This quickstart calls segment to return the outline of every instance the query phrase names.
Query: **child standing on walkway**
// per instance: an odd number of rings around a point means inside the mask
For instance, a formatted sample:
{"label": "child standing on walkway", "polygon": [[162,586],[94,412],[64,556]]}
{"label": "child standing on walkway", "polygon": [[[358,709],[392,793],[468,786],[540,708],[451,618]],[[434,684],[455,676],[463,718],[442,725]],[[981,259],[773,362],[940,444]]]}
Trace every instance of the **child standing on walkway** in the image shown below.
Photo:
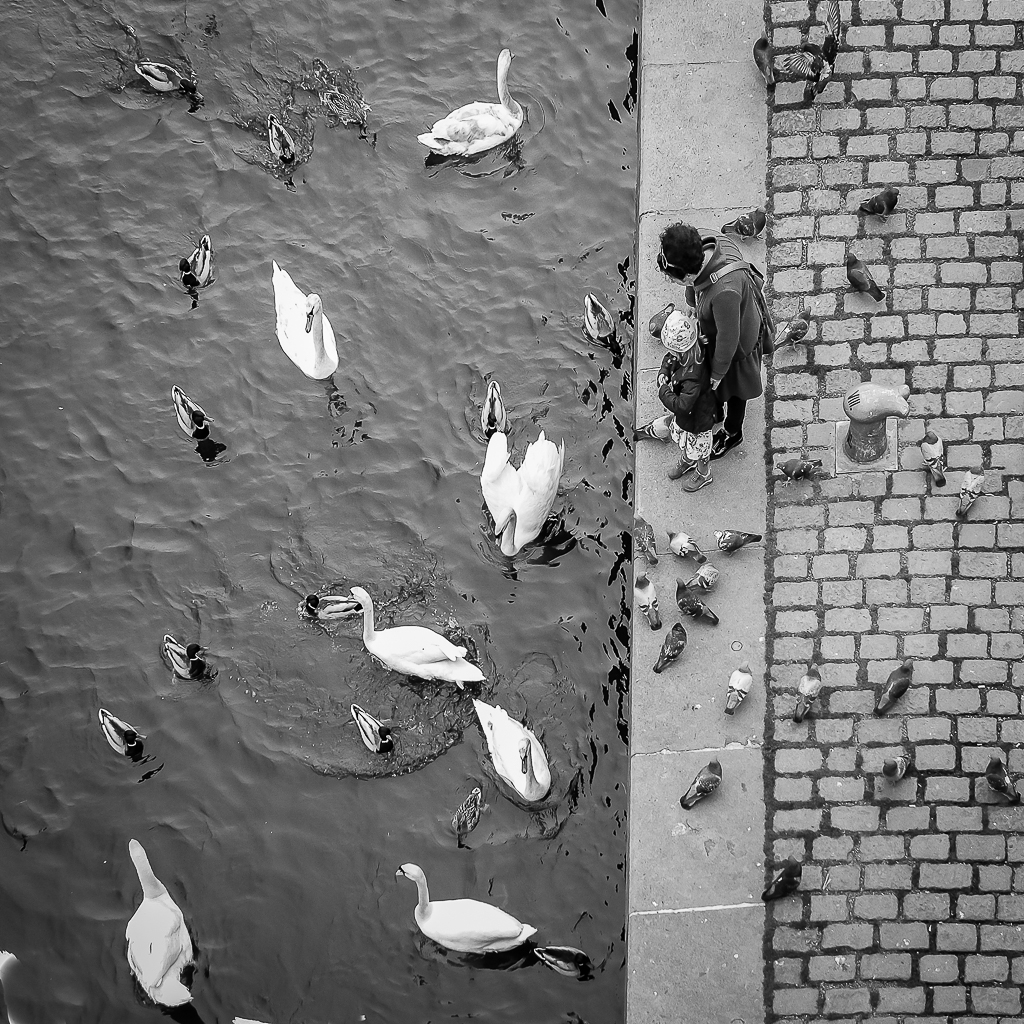
{"label": "child standing on walkway", "polygon": [[685,492],[696,492],[712,482],[710,462],[716,407],[709,366],[700,343],[697,321],[691,309],[689,316],[677,310],[668,317],[661,331],[662,342],[667,349],[658,377],[660,401],[674,415],[670,426],[672,438],[678,445],[682,454],[678,465],[668,472],[669,478],[675,480],[693,474],[683,485]]}

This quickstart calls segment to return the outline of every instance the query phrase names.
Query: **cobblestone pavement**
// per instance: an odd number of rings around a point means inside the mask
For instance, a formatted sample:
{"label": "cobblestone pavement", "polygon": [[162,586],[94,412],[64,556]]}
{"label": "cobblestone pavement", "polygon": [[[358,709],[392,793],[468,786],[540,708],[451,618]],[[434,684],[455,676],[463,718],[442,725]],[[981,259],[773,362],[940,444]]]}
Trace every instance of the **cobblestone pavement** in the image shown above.
{"label": "cobblestone pavement", "polygon": [[[1020,1021],[1024,980],[1024,806],[1011,807],[989,790],[982,776],[991,753],[1000,751],[1014,774],[1024,773],[1023,667],[1024,587],[1024,343],[1021,339],[1024,122],[1021,92],[1023,0],[862,0],[841,5],[846,31],[834,78],[810,109],[801,107],[800,84],[779,84],[770,115],[768,263],[774,306],[783,318],[805,304],[814,314],[807,342],[776,356],[768,402],[769,456],[803,452],[829,461],[844,391],[862,379],[911,386],[911,418],[900,423],[899,470],[785,485],[775,473],[769,488],[768,584],[767,855],[772,863],[794,853],[805,863],[799,896],[772,905],[766,939],[766,1004],[770,1020]],[[806,31],[821,41],[820,3],[771,1],[769,33],[777,52],[798,48]],[[913,686],[894,710],[880,719],[873,716],[874,689],[905,656],[915,658]],[[918,441],[932,427],[947,440],[948,483],[935,489],[923,471]],[[797,682],[810,661],[819,663],[825,688],[809,719],[791,722]],[[852,249],[888,294],[878,305],[846,287],[845,257]],[[986,488],[963,523],[954,517],[962,470],[984,465]],[[887,184],[901,189],[898,208],[887,220],[857,214],[858,203]],[[882,760],[911,751],[917,769],[894,786],[879,775]]]}

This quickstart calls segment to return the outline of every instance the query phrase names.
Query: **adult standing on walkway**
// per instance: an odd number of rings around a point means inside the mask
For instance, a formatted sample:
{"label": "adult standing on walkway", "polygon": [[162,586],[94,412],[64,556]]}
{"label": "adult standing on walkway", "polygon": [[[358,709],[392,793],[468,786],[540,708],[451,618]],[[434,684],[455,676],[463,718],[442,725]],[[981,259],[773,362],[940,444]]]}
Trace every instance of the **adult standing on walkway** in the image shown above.
{"label": "adult standing on walkway", "polygon": [[772,352],[774,329],[760,286],[737,244],[731,238],[718,234],[703,235],[691,225],[680,223],[668,226],[662,234],[658,265],[663,272],[686,286],[687,303],[696,308],[701,333],[706,339],[711,358],[711,378],[722,428],[715,436],[710,458],[718,459],[742,442],[746,402],[763,395],[761,364],[763,356]]}

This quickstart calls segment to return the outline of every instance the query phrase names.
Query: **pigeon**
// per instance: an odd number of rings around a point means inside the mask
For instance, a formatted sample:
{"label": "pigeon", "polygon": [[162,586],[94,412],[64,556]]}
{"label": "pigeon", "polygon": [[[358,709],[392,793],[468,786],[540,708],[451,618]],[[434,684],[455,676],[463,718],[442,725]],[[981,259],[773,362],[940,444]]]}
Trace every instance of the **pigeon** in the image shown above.
{"label": "pigeon", "polygon": [[591,341],[606,343],[614,339],[616,334],[615,322],[607,309],[597,298],[593,293],[587,293],[584,302],[584,332]]}
{"label": "pigeon", "polygon": [[899,698],[903,696],[911,682],[914,660],[907,658],[900,667],[890,673],[884,686],[878,695],[874,711],[875,715],[882,715],[891,709]]}
{"label": "pigeon", "polygon": [[810,327],[810,319],[807,311],[803,310],[796,315],[781,329],[777,333],[775,344],[776,351],[789,345],[794,345],[805,337]]}
{"label": "pigeon", "polygon": [[720,575],[716,567],[711,562],[706,562],[700,565],[696,573],[682,585],[688,590],[694,590],[698,589],[709,591],[714,587],[718,580]]}
{"label": "pigeon", "polygon": [[957,518],[966,518],[968,512],[976,499],[980,495],[984,482],[984,469],[979,467],[965,471],[959,494],[959,502],[956,512]]}
{"label": "pigeon", "polygon": [[986,769],[986,781],[991,789],[1007,797],[1011,804],[1021,803],[1021,795],[1000,756],[993,755]]}
{"label": "pigeon", "polygon": [[774,877],[762,894],[762,900],[767,902],[786,897],[795,893],[799,887],[802,871],[802,866],[794,857],[790,857],[785,863],[780,873]]}
{"label": "pigeon", "polygon": [[722,233],[727,234],[736,234],[741,237],[750,238],[760,237],[766,226],[766,213],[762,207],[751,211],[722,226]]}
{"label": "pigeon", "polygon": [[702,553],[697,545],[689,535],[683,532],[669,533],[670,550],[677,556],[683,558],[690,556],[694,558],[699,565],[707,561],[706,556]]}
{"label": "pigeon", "polygon": [[665,442],[671,440],[671,423],[674,418],[672,413],[654,418],[646,424],[634,428],[633,437],[634,441],[646,438]]}
{"label": "pigeon", "polygon": [[709,764],[700,769],[687,791],[680,799],[680,804],[682,808],[687,810],[691,809],[698,803],[715,792],[722,783],[722,768],[720,762],[716,759],[712,759]]}
{"label": "pigeon", "polygon": [[533,948],[533,953],[536,958],[560,975],[583,981],[589,980],[593,975],[593,962],[586,953],[573,947],[552,945]]}
{"label": "pigeon", "polygon": [[651,318],[649,322],[649,331],[651,335],[657,339],[660,339],[663,327],[669,316],[674,312],[676,307],[674,303],[670,303]]}
{"label": "pigeon", "polygon": [[898,755],[897,757],[886,759],[883,764],[882,769],[883,776],[890,782],[894,784],[900,781],[905,775],[912,763],[910,756],[906,755]]}
{"label": "pigeon", "polygon": [[858,292],[870,294],[875,301],[881,301],[884,297],[884,292],[875,282],[865,264],[851,252],[847,257],[846,263],[848,280],[854,289]]}
{"label": "pigeon", "polygon": [[656,549],[655,535],[653,529],[649,523],[638,515],[635,519],[633,539],[638,549],[650,565],[656,565],[659,561]]}
{"label": "pigeon", "polygon": [[819,471],[823,468],[822,460],[809,460],[798,458],[793,458],[780,463],[776,467],[789,482],[804,479],[814,479]]}
{"label": "pigeon", "polygon": [[920,443],[920,448],[924,463],[935,485],[941,487],[945,485],[946,479],[944,472],[945,463],[944,440],[932,431],[928,431]]}
{"label": "pigeon", "polygon": [[842,28],[839,9],[837,0],[827,0],[824,6],[826,31],[821,47],[810,43],[804,43],[799,53],[788,55],[781,60],[781,67],[789,73],[806,79],[803,98],[805,103],[809,103],[822,92],[832,76]]}
{"label": "pigeon", "polygon": [[653,670],[655,673],[659,673],[677,660],[682,654],[685,648],[687,640],[687,634],[681,623],[675,623],[669,632],[664,641],[658,658]]}
{"label": "pigeon", "polygon": [[731,553],[746,545],[762,541],[762,535],[733,530],[713,531],[720,550],[726,553]]}
{"label": "pigeon", "polygon": [[695,619],[704,618],[713,625],[717,625],[720,621],[717,615],[701,600],[697,596],[686,589],[686,584],[681,580],[677,580],[676,602],[681,612]]}
{"label": "pigeon", "polygon": [[458,837],[459,846],[463,846],[462,839],[475,828],[479,821],[483,807],[482,792],[479,787],[475,787],[454,813],[451,824]]}
{"label": "pigeon", "polygon": [[728,684],[728,690],[725,709],[726,714],[733,715],[736,709],[744,700],[748,694],[753,681],[749,663],[745,661],[733,671]]}
{"label": "pigeon", "polygon": [[898,189],[890,186],[886,188],[881,192],[861,203],[859,208],[862,213],[884,217],[891,213],[897,204],[900,194]]}
{"label": "pigeon", "polygon": [[822,685],[820,673],[815,664],[810,664],[798,684],[798,698],[793,717],[794,722],[801,724],[820,692]]}
{"label": "pigeon", "polygon": [[656,589],[652,581],[645,575],[640,575],[634,579],[634,596],[641,611],[647,619],[652,630],[656,631],[663,627],[659,609]]}
{"label": "pigeon", "polygon": [[766,37],[762,36],[753,44],[753,59],[758,69],[764,78],[768,89],[773,90],[776,85],[773,65],[774,61],[773,51],[771,45]]}

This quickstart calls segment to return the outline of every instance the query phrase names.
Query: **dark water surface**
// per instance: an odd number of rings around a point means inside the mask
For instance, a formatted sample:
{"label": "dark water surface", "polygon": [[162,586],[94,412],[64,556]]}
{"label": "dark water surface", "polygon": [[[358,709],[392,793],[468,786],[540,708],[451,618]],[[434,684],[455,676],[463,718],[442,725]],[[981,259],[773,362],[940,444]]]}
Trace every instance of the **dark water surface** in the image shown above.
{"label": "dark water surface", "polygon": [[[21,959],[4,995],[17,1023],[150,1021],[126,963],[124,930],[142,895],[126,847],[137,837],[190,924],[199,950],[194,1009],[207,1024],[240,1015],[270,1022],[621,1021],[624,1002],[626,532],[629,526],[629,358],[587,344],[579,332],[583,293],[592,287],[628,316],[632,283],[635,139],[628,54],[637,16],[635,3],[224,0],[185,3],[7,0],[0,13],[2,232],[0,367],[0,944]],[[324,631],[297,618],[302,593],[362,583],[390,621],[459,624],[478,647],[487,679],[480,696],[529,719],[553,759],[554,795],[539,812],[515,807],[496,786],[468,697],[385,673],[364,653],[355,622]],[[478,478],[484,453],[477,411],[489,375],[501,381],[518,452],[542,430],[566,444],[561,537],[506,561],[486,534]],[[487,899],[537,927],[539,942],[582,946],[596,961],[596,978],[584,985],[537,965],[504,972],[465,966],[424,940],[414,924],[415,887],[393,874],[407,860],[423,866],[435,897]],[[314,58],[353,68],[370,108],[366,134],[314,120],[313,152],[288,185],[253,162],[258,143],[238,125],[286,106],[288,86]],[[529,111],[520,150],[462,166],[429,166],[415,136],[456,104],[494,97],[494,60],[503,45],[515,52],[509,88]],[[304,378],[276,341],[271,259],[322,296],[341,350],[333,416],[324,384]],[[149,57],[190,61],[207,101],[202,109],[140,91],[124,72],[125,35],[117,19],[133,25]],[[177,428],[168,393],[175,383],[207,409],[227,450],[208,466]],[[216,679],[175,681],[158,656],[164,631],[208,646]],[[192,310],[175,268],[202,232],[213,236],[218,277]],[[395,722],[398,752],[389,763],[371,758],[347,718],[352,700]],[[95,720],[101,706],[142,729],[148,760],[135,764],[110,750]],[[461,851],[448,822],[473,785],[482,785],[489,808]]]}

